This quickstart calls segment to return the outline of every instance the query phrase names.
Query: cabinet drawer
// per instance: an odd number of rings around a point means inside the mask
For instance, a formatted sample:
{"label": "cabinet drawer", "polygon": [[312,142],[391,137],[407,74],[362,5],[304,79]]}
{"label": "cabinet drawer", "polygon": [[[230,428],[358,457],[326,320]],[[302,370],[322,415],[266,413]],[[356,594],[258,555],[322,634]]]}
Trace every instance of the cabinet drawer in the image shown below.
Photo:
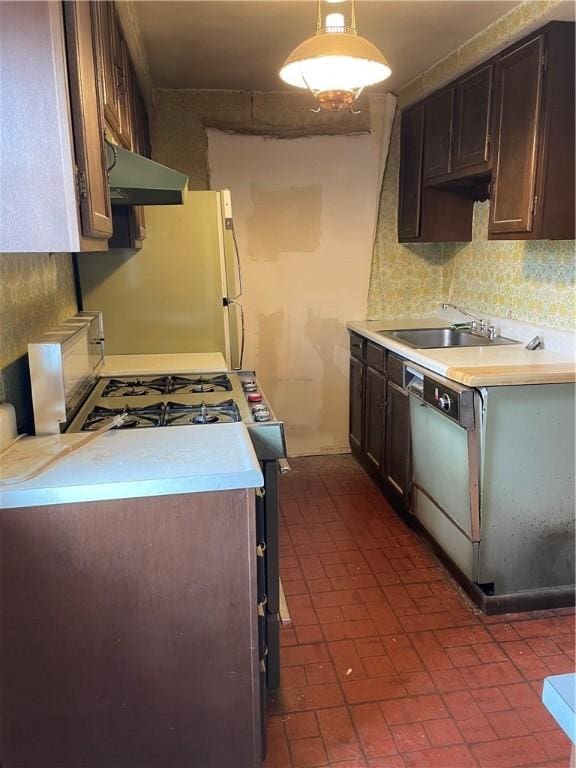
{"label": "cabinet drawer", "polygon": [[365,346],[366,340],[362,337],[354,333],[350,333],[350,354],[357,359],[364,360],[365,354]]}
{"label": "cabinet drawer", "polygon": [[389,380],[397,384],[398,386],[403,387],[403,358],[402,358],[390,352],[388,353],[387,368],[387,372]]}
{"label": "cabinet drawer", "polygon": [[381,372],[385,372],[386,366],[386,350],[382,347],[370,341],[366,341],[366,361],[369,366]]}

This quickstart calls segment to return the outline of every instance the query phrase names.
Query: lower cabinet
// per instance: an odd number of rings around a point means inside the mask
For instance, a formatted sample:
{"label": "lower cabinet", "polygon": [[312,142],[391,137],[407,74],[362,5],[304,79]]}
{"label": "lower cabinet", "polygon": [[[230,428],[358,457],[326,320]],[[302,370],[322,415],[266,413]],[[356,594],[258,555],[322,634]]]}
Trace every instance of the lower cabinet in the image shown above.
{"label": "lower cabinet", "polygon": [[232,768],[257,768],[262,762],[262,723],[267,662],[258,658],[258,616],[256,602],[257,566],[254,491],[250,489],[63,504],[0,510],[2,620],[0,624],[0,674],[3,705],[0,710],[2,768]]}
{"label": "lower cabinet", "polygon": [[386,378],[383,374],[367,366],[366,369],[365,425],[365,438],[364,453],[366,458],[376,469],[380,469],[382,465],[385,428],[385,420],[384,416],[386,393]]}
{"label": "lower cabinet", "polygon": [[349,437],[351,446],[358,451],[362,451],[364,442],[363,438],[364,410],[364,388],[366,364],[353,357],[350,360],[350,392],[349,425]]}
{"label": "lower cabinet", "polygon": [[[369,357],[370,346],[363,347],[357,342],[361,337],[351,333],[351,348],[354,354],[350,359],[350,401],[349,405],[350,445],[353,453],[367,471],[383,488],[393,505],[405,510],[408,506],[410,486],[410,421],[408,396],[401,385],[403,360],[380,347],[381,361],[376,363]],[[378,364],[381,370],[374,368],[368,363]],[[366,348],[366,354],[358,351]]]}
{"label": "lower cabinet", "polygon": [[410,419],[408,395],[402,388],[390,380],[387,385],[387,400],[385,432],[386,436],[384,470],[384,478],[402,498],[407,500],[410,482]]}

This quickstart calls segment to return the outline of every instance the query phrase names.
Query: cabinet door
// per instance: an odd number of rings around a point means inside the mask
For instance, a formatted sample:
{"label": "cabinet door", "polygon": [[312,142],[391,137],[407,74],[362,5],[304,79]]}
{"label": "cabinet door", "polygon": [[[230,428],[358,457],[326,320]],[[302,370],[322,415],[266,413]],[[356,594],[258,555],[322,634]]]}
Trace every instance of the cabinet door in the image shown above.
{"label": "cabinet door", "polygon": [[363,425],[364,395],[365,365],[352,357],[350,360],[350,381],[349,424],[349,437],[351,447],[361,452],[363,445]]}
{"label": "cabinet door", "polygon": [[420,234],[421,216],[422,181],[422,170],[424,127],[424,105],[420,104],[415,107],[402,112],[401,125],[401,140],[399,181],[398,236],[400,240],[408,238],[418,238]]}
{"label": "cabinet door", "polygon": [[388,380],[387,388],[386,423],[385,427],[386,441],[386,448],[384,460],[385,478],[400,496],[407,497],[409,486],[410,452],[410,420],[408,396],[404,390],[392,382]]}
{"label": "cabinet door", "polygon": [[496,64],[496,154],[490,212],[489,234],[504,233],[528,233],[532,231],[536,175],[536,162],[539,136],[543,78],[544,50],[544,36],[541,35],[519,44],[499,59]]}
{"label": "cabinet door", "polygon": [[365,419],[365,456],[376,468],[380,468],[382,462],[385,419],[385,375],[367,366],[366,374]]}
{"label": "cabinet door", "polygon": [[455,87],[454,122],[453,170],[469,169],[475,173],[490,169],[490,125],[492,93],[493,64],[488,65],[458,81]]}
{"label": "cabinet door", "polygon": [[104,118],[114,133],[118,134],[120,130],[120,105],[116,66],[115,62],[114,39],[116,19],[112,0],[100,0],[96,2],[91,2],[97,57],[97,67],[99,78],[101,101]]}
{"label": "cabinet door", "polygon": [[119,117],[118,138],[123,147],[130,150],[132,149],[132,123],[131,119],[132,109],[130,86],[130,60],[127,47],[117,18],[115,16],[114,27],[114,52],[117,88],[119,105]]}
{"label": "cabinet door", "polygon": [[426,179],[450,173],[451,169],[451,153],[452,141],[454,88],[450,87],[428,98],[425,102],[424,155],[423,177]]}
{"label": "cabinet door", "polygon": [[90,5],[86,2],[66,1],[64,5],[67,56],[69,72],[70,94],[76,163],[78,171],[78,193],[83,236],[107,240],[112,232],[112,222],[105,154],[104,131],[97,86]]}

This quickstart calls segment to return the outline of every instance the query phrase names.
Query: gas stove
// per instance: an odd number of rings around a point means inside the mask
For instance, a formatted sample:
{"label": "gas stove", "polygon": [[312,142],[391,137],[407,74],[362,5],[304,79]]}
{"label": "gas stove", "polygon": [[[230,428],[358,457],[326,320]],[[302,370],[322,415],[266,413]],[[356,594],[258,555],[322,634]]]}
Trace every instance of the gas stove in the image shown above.
{"label": "gas stove", "polygon": [[68,427],[67,432],[96,430],[120,414],[127,415],[122,424],[115,428],[124,429],[194,425],[207,425],[242,421],[249,425],[269,423],[277,423],[261,392],[252,372],[238,373],[215,374],[205,373],[192,376],[169,374],[153,376],[102,378],[97,381],[91,393]]}
{"label": "gas stove", "polygon": [[283,425],[275,416],[264,396],[253,371],[203,372],[187,375],[175,370],[155,375],[100,377],[103,361],[103,333],[100,313],[90,313],[86,316],[75,318],[29,343],[29,358],[36,434],[95,431],[120,414],[126,417],[116,429],[158,428],[197,425],[207,428],[216,424],[242,421],[247,426],[258,458],[265,461],[285,458],[286,452]]}

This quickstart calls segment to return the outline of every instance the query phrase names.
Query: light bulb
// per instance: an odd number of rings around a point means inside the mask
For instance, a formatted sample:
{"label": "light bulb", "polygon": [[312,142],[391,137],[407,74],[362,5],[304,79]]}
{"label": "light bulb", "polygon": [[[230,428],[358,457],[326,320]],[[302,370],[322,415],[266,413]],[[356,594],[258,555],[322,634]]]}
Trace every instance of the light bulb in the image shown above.
{"label": "light bulb", "polygon": [[325,27],[328,29],[335,29],[344,30],[345,24],[344,15],[341,13],[331,13],[326,16],[325,23]]}

